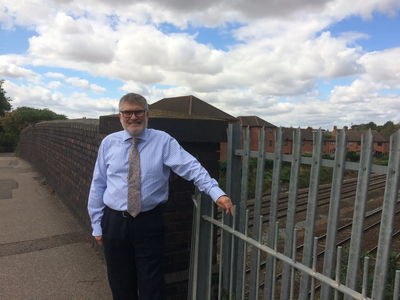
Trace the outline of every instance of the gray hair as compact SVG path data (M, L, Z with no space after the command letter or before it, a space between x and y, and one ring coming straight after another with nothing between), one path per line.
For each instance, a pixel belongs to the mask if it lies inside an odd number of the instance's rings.
M121 98L119 102L119 110L121 110L122 106L124 103L135 104L141 104L147 112L148 111L149 111L147 100L142 96L138 94L134 93L128 93Z

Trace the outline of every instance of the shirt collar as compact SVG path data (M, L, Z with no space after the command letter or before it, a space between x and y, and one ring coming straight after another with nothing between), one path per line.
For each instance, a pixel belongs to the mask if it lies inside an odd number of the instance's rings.
M148 130L146 127L145 129L140 136L136 137L137 138L141 140L146 141L148 138L149 132L148 134ZM125 129L123 132L123 140L124 142L132 138L132 137Z

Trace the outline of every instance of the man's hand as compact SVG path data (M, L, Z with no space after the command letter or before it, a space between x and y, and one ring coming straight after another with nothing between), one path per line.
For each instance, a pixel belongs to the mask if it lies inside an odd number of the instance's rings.
M103 246L102 236L95 236L95 238L97 242L100 246Z
M226 209L226 214L228 214L230 212L233 217L234 210L231 199L228 197L224 195L225 196L221 196L217 199L216 204L220 207L224 209Z

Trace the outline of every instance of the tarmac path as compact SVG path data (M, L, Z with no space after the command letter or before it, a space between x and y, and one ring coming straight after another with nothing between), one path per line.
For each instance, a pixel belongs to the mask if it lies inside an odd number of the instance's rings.
M43 179L40 175L28 162L9 153L0 153L0 298L5 300L46 299L58 300L67 299L112 299L107 279L105 262L96 250L78 222L48 186L41 184Z

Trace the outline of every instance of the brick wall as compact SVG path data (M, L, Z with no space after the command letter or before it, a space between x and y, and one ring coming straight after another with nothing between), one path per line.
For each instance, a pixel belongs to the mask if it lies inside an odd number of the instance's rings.
M19 150L21 157L31 162L34 166L47 181L48 185L52 187L58 195L75 216L82 224L87 232L91 235L91 227L87 212L87 202L95 161L96 161L98 148L105 135L98 132L99 124L99 120L95 119L84 119L78 120L49 121L38 123L25 129L21 132Z
M82 224L90 237L92 231L87 211L87 201L98 149L102 139L108 134L122 129L117 117L102 117L99 119L87 119L41 122L22 131L19 148L20 156L30 162L41 174L74 215ZM168 300L182 300L187 298L193 211L193 203L191 198L194 193L194 185L174 174L170 176L170 194L168 202L162 206L163 214L166 230L166 245L165 266ZM176 138L182 147L198 159L214 178L218 178L219 170L219 155L221 135L226 135L226 122L222 121L194 120L150 119L149 127L166 131Z

